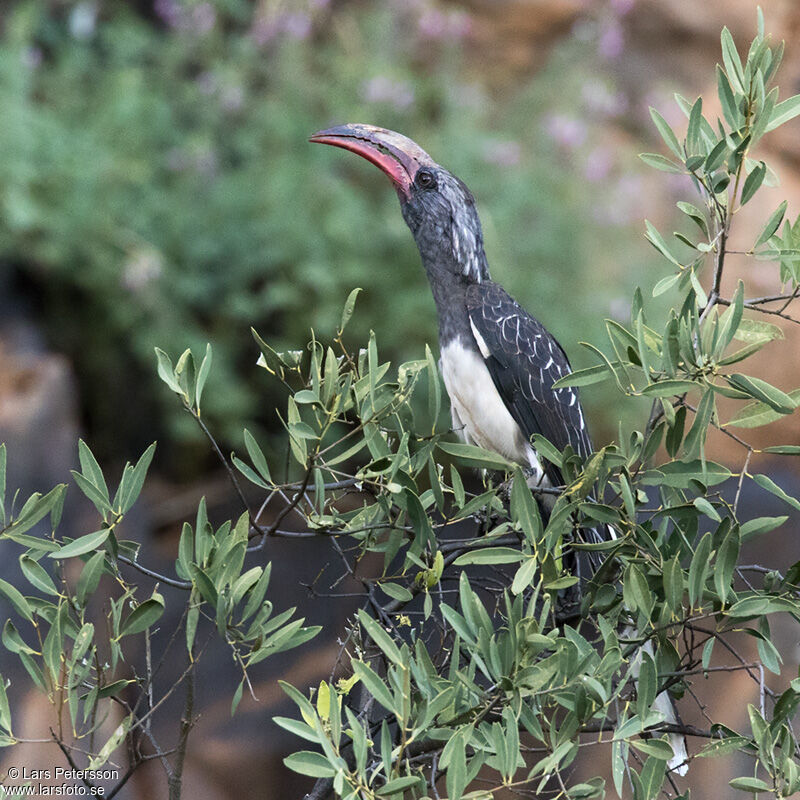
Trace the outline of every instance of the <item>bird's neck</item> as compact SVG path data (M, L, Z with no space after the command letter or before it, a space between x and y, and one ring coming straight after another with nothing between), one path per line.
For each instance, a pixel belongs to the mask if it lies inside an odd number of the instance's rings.
M466 347L474 344L466 303L466 293L469 286L477 281L472 275L457 272L451 264L443 264L438 261L423 257L423 263L428 277L437 311L439 327L439 342L441 348L460 338Z

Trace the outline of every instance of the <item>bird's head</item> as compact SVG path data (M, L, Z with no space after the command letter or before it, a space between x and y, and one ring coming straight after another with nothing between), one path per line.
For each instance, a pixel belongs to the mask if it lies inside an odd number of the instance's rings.
M403 216L414 236L425 266L429 271L456 274L472 282L488 279L488 268L484 252L482 231L473 196L463 182L439 165L416 143L399 133L371 125L352 123L314 133L309 141L336 146L358 154L381 169L392 181L399 197Z

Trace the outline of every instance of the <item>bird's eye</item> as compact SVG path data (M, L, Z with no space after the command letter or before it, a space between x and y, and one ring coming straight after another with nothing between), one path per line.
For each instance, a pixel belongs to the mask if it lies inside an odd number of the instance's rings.
M435 176L430 172L426 170L421 170L417 173L416 182L418 186L424 189L430 189L436 186L436 181Z

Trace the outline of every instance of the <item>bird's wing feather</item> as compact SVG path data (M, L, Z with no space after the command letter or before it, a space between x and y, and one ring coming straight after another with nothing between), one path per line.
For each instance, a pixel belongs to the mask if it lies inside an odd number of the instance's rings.
M535 434L541 434L560 450L570 444L580 457L587 457L593 450L577 392L574 388L552 389L552 383L572 371L565 353L553 336L498 285L490 282L471 285L467 290L466 301L473 332L493 381L506 406L528 440ZM562 475L556 466L544 460L543 465L548 478L556 485L563 483Z

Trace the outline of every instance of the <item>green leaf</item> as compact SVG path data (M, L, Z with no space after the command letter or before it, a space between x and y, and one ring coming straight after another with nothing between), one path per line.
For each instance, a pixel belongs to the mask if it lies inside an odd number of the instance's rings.
M676 266L681 266L680 262L673 256L666 243L660 233L649 220L645 220L646 232L645 236L658 251L672 263Z
M681 611L684 587L683 578L683 572L677 556L670 559L664 566L662 575L664 587L665 599L670 610L676 615Z
M389 660L398 665L403 665L403 660L400 651L392 638L381 626L378 622L370 617L363 609L359 609L358 616L360 622L367 634L386 656Z
M413 594L406 588L398 584L389 582L384 582L380 584L381 590L390 597L400 602L406 603L411 601L413 598Z
M718 550L713 576L715 588L723 603L727 602L728 596L731 591L731 586L734 572L738 559L740 547L740 531L737 525L733 525L728 532Z
M34 654L37 652L27 645L17 629L12 623L11 619L7 619L2 632L2 643L9 652L20 654L18 653Z
M101 469L99 465L87 444L80 438L78 443L79 459L82 473L100 492L107 502L109 495L107 486Z
M702 603L704 590L709 567L709 561L712 545L712 534L708 531L700 541L692 558L689 573L689 593L690 603L693 608L696 607L698 602Z
M766 792L771 793L773 788L764 781L753 777L746 776L733 779L729 781L729 785L733 788L753 793Z
M740 94L746 94L746 88L744 84L744 76L741 61L735 46L733 38L728 28L723 26L721 38L723 61L727 75L735 91Z
M456 458L468 466L501 471L510 471L514 466L497 454L469 444L439 442L436 446L445 453Z
M726 377L729 384L733 387L745 392L754 398L765 403L781 414L791 414L798 404L792 397L763 380L753 377L736 373Z
M741 205L746 204L752 197L761 185L764 179L766 172L766 165L762 160L750 173L745 180L741 194Z
M515 595L521 594L534 580L538 566L538 562L536 558L532 557L528 557L517 570L512 581L511 592Z
M2 674L0 674L0 726L8 732L9 736L12 736L11 716L9 704L6 692L6 681Z
M768 241L777 230L784 216L787 206L787 201L783 201L778 207L770 216L755 244L753 250Z
M251 468L248 464L240 459L232 453L231 456L231 462L246 479L255 485L265 490L269 491L272 487L262 479L255 470Z
M730 420L723 425L745 428L753 428L768 424L785 416L782 412L776 411L772 406L760 401L756 401L745 406ZM800 403L800 389L787 393L794 403Z
M763 474L757 474L752 477L756 484L770 492L797 510L800 510L800 500L793 497L788 494L770 478Z
M667 761L673 757L674 753L672 748L668 741L661 739L651 739L647 740L631 740L630 743L638 750L652 757L663 761Z
M526 477L521 469L515 468L511 492L510 507L512 518L519 523L529 543L534 544L542 535L542 522L538 506L527 483Z
M741 319L734 338L747 343L765 343L769 341L784 338L784 334L781 328L774 324L754 319L745 318Z
M92 595L96 590L102 575L105 556L105 551L99 551L92 555L85 564L81 572L76 589L76 596L79 602L82 606L86 604L86 599Z
M113 505L121 514L125 514L133 505L140 494L156 448L156 442L153 442L143 453L133 468L127 465L121 482L116 494Z
M653 288L652 293L652 297L657 297L666 292L679 282L683 275L682 271L666 276L658 281ZM601 365L592 369L599 369L603 366Z
M108 512L112 510L110 501L107 492L104 492L82 474L72 469L71 473L75 482L83 493L93 504L105 520Z
M34 587L47 594L58 596L59 592L56 588L50 575L38 562L31 558L26 553L20 556L19 562L23 573L28 580Z
M766 133L787 122L800 114L800 95L795 95L779 103L775 107L770 118L770 120L765 129Z
M737 107L730 83L722 68L717 64L716 69L718 93L724 116L729 125L733 129L737 129L741 121L741 115Z
M5 536L27 546L43 549L53 546L52 542L34 537L26 537L22 534L31 528L50 512L53 525L57 524L54 518L59 514L58 510L63 502L66 484L59 484L44 496L39 493L35 493L28 498L14 521L4 532Z
M689 459L702 454L709 427L715 408L714 391L706 390L703 395L698 406L693 425L684 440L684 452Z
M320 753L309 751L299 751L284 758L283 762L288 768L297 773L316 778L331 778L337 773L337 769L333 767L325 756Z
M701 389L702 385L694 381L688 380L666 379L648 385L641 390L640 394L644 396L653 397L668 397L680 395L690 391Z
M212 362L212 348L209 342L206 346L206 351L197 374L195 394L195 403L199 414L202 393L210 371Z
M315 743L319 743L320 739L319 735L307 724L301 721L290 718L277 716L279 717L273 717L273 721L280 727L301 738Z
M774 517L768 516L763 516L752 519L745 522L740 525L740 533L743 540L759 534L773 530L782 525L788 520L788 516L778 516Z
M131 725L132 719L130 715L125 717L113 732L96 756L92 757L89 762L89 769L93 770L97 770L107 762L114 752L123 742Z
M704 308L708 303L708 298L698 278L694 268L689 270L690 281L697 299L698 306Z
M351 662L354 673L360 680L371 696L376 700L389 712L396 713L394 698L386 685L369 665L361 661L355 660Z
M518 563L523 560L524 556L519 550L509 547L484 547L475 549L463 554L456 559L454 563L455 566L462 566L476 564L501 564Z
M205 571L196 564L192 563L190 566L192 581L202 596L204 600L216 609L218 602L218 595L217 590Z
M655 800L659 794L665 778L666 768L666 761L659 757L655 758L651 756L648 758L640 772L640 781L642 789L642 798L645 800Z
M682 149L675 134L669 125L655 108L651 106L649 110L651 118L662 138L672 152L680 159L684 157Z
M553 383L552 388L556 389L570 387L576 387L595 384L604 381L613 375L605 364L601 364L590 367L577 370L569 373Z
M734 618L760 617L769 614L782 612L797 613L797 604L784 598L761 595L750 595L739 600L727 610L727 616Z
M388 782L374 793L378 796L388 796L401 793L420 782L420 776L403 776L392 780Z
M639 158L650 166L662 171L677 174L684 174L686 170L680 165L662 155L654 153L640 153Z
M179 395L183 396L184 392L175 377L171 360L167 354L156 346L155 351L157 358L157 372L162 381L174 392Z
M720 167L729 154L730 149L727 139L723 138L713 147L706 158L703 166L706 172L711 173Z
M673 461L659 466L658 470L653 471L652 478L649 473L641 479L642 485L665 485L678 488L688 488L692 481L699 481L708 486L714 486L730 478L732 474L728 468L715 462L707 461L703 464L698 458L689 462L679 461Z
M0 579L0 594L4 595L19 614L29 621L33 621L33 614L31 608L26 599L19 591L16 587L4 580Z
M121 636L131 635L142 632L153 625L163 615L165 606L163 596L155 591L152 596L136 607L123 624L120 633Z
M698 154L701 149L701 130L703 117L702 112L702 98L698 96L690 111L686 140L688 153L693 154Z
M631 563L626 568L623 580L623 595L626 606L632 610L638 610L648 617L656 600L650 591L645 575L636 565Z
M250 432L245 428L243 433L246 448L249 456L252 462L259 474L268 485L272 482L268 464L262 450Z
M111 532L109 528L104 528L96 532L82 536L57 550L48 554L48 557L55 559L63 559L78 556L97 549L107 540Z
M362 290L361 288L354 288L349 294L345 303L341 317L340 325L337 334L341 336L353 314L357 297Z
M718 522L721 522L721 517L710 501L703 497L698 497L694 499L693 504L702 514Z

